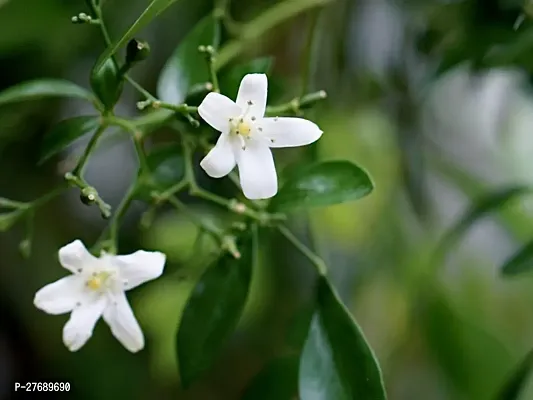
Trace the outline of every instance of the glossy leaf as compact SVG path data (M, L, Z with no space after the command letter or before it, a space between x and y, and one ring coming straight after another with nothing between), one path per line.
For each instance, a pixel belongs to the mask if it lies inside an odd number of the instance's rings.
M260 57L252 60L246 63L240 64L233 67L226 72L221 74L220 81L220 86L221 92L231 98L235 99L242 79L246 74L255 73L263 73L268 74L273 64L274 57Z
M373 182L365 170L348 161L327 161L300 168L294 172L286 181L277 195L271 202L271 209L278 211L285 211L343 203L361 198L369 194L373 189Z
M178 183L183 179L185 169L181 146L173 144L171 145L162 145L154 148L147 156L147 161L152 180L151 185L139 189L137 196L146 201L151 201L150 194L155 186L161 191L165 190Z
M506 382L495 400L520 400L521 391L525 388L533 366L533 350L530 350Z
M510 258L510 259L506 261L501 271L504 276L512 276L527 272L533 271L533 241L530 241Z
M55 125L44 137L41 149L41 156L39 162L41 164L64 149L71 144L77 139L86 134L95 131L99 124L99 116L80 116L64 120Z
M241 253L241 259L236 259L227 252L205 271L197 283L191 295L183 312L177 337L178 360L182 385L186 388L209 369L220 353L226 341L234 330L242 314L247 297L250 284L254 255L252 235L248 234L236 243Z
M209 16L201 20L184 38L166 63L160 75L157 88L159 98L166 102L175 103L181 103L186 97L187 93L193 85L206 82L210 80L208 68L204 55L198 51L198 47L202 45L206 46L210 45L217 49L220 42L220 28L213 17Z
M297 398L298 388L298 377L299 359L295 356L289 356L275 359L265 366L252 381L246 390L242 400L292 400Z
M457 223L445 233L439 244L436 254L437 257L442 257L461 237L472 225L487 214L500 208L510 201L530 191L530 188L522 186L517 186L496 191L481 198L472 205L459 219Z
M317 308L313 317L306 342L300 360L299 383L299 394L301 400L329 400L333 399L382 400L386 399L386 395L382 375L378 363L361 330L348 311L341 302L325 277L321 277L318 284L317 303Z
M121 38L110 45L101 55L97 61L93 69L95 71L100 70L106 61L114 55L119 49L127 44L136 34L138 32L145 27L164 10L177 1L175 0L152 0L141 15L137 19L128 29Z
M69 97L80 98L92 101L93 97L91 93L83 88L69 81L57 79L42 79L24 82L6 89L0 93L0 105L49 97Z
M107 110L112 110L119 99L122 92L124 83L122 75L117 64L113 58L109 58L102 66L101 68L92 70L90 80L91 86L94 92Z

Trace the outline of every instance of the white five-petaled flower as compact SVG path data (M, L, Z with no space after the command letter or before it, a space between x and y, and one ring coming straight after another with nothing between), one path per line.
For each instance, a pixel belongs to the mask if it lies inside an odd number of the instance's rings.
M277 177L274 162L270 148L293 147L310 144L320 138L322 132L316 124L303 118L265 118L267 99L267 78L265 74L248 74L242 79L237 97L236 102L219 93L209 93L197 109L204 120L221 134L215 146L199 164L212 178L220 178L230 173L237 163L242 188L245 196L250 199L264 199L272 197L277 193Z
M98 320L101 316L109 326L113 335L131 352L136 352L144 348L144 336L125 295L125 291L158 277L162 274L166 258L164 254L157 252L138 251L130 255L116 256L104 253L98 258L89 253L81 241L77 240L59 249L59 260L63 267L69 270L72 274L42 288L35 294L34 303L37 308L54 315L72 312L70 317L63 330L63 341L69 350L77 351L88 341Z

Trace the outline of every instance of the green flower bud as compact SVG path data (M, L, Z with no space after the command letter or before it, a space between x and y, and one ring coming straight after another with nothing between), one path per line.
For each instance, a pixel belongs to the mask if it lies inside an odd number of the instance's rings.
M80 200L86 205L91 205L95 203L97 199L98 195L97 191L93 188L91 187L87 187L82 190L80 194Z
M31 254L31 249L32 245L30 240L29 239L25 239L19 243L19 251L23 258L29 258Z
M112 110L122 94L124 83L124 77L115 61L112 58L108 58L99 70L95 70L94 68L91 74L90 83L93 91L98 98L103 104L107 110Z
M128 44L126 51L126 65L130 66L136 63L147 59L150 53L150 48L149 44L145 41L140 41L136 39L131 39Z

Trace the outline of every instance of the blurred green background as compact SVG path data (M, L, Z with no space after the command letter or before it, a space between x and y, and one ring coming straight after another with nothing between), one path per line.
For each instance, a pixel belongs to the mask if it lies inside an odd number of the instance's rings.
M369 170L377 189L362 201L311 211L309 224L304 215L294 216L290 225L305 238L311 232L345 303L360 323L381 364L390 400L492 400L522 357L533 347L533 280L527 276L504 280L498 272L503 262L533 236L533 198L527 195L506 204L502 210L476 222L440 260L431 257L441 236L458 221L474 199L499 188L533 184L533 24L527 19L516 29L512 29L525 2L499 0L334 0L321 10L311 71L311 90L326 89L329 99L306 114L326 132L311 152L295 149L275 151L278 171L306 158L351 160ZM147 339L146 348L136 356L126 352L100 321L90 342L77 353L70 353L61 342L61 329L69 316L48 316L32 306L34 292L66 273L57 262L57 249L78 237L90 247L105 225L97 209L84 206L73 189L37 213L32 256L23 260L17 248L24 235L24 224L0 236L0 399L33 398L38 395L14 393L14 382L38 381L71 382L71 392L49 395L66 399L160 399L207 400L241 399L252 379L274 358L299 354L310 318L314 270L283 238L265 231L261 235L261 262L256 268L251 296L242 322L211 371L188 391L180 390L175 357L175 336L181 310L198 274L208 265L209 243L194 248L195 228L184 216L169 210L161 213L149 231L138 230L138 220L145 207L141 202L131 209L121 231L121 253L128 253L140 248L164 251L168 257L165 276L128 294ZM83 0L1 0L0 5L0 85L3 89L28 79L47 77L65 78L87 87L90 68L104 48L97 26L70 24L70 17L86 10ZM48 100L6 106L0 109L0 196L25 201L38 197L59 183L85 141L40 167L36 165L43 134L61 119L92 112L88 105L72 100ZM286 101L299 94L302 51L312 13L301 14L280 25L247 47L236 63L261 55L273 55L270 104ZM160 69L182 38L213 6L210 1L179 0L138 36L151 44L151 57L133 70L132 76L154 93ZM120 133L111 134L88 164L87 179L113 207L117 205L137 170L135 152ZM104 13L113 38L118 37L149 3L145 0L107 0ZM237 21L248 21L274 4L275 0L233 0L230 11ZM116 111L123 116L137 116L137 94L128 86ZM197 212L216 223L225 219L224 211L191 198ZM208 179L199 172L205 186L224 195L232 185ZM533 384L523 392L521 399L533 399Z

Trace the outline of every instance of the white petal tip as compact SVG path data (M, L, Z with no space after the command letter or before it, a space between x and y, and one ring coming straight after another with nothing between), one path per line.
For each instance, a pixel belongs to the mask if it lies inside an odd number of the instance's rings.
M144 349L144 343L141 343L135 346L131 346L127 348L128 351L132 353L137 353Z
M246 74L243 78L243 79L247 77L252 77L261 78L265 77L266 79L266 74L262 73L248 73L250 74Z
M264 200L269 199L273 197L277 194L277 190L273 192L257 193L251 193L243 192L244 195L247 199L252 200Z
M200 163L201 168L204 170L209 177L217 179L225 177L228 174L224 172L226 171L220 171L220 170L219 166L214 164L210 158L209 160L206 156Z
M65 345L70 352L76 352L80 350L88 340L91 336L87 337L76 336L69 340L63 340L64 345Z

